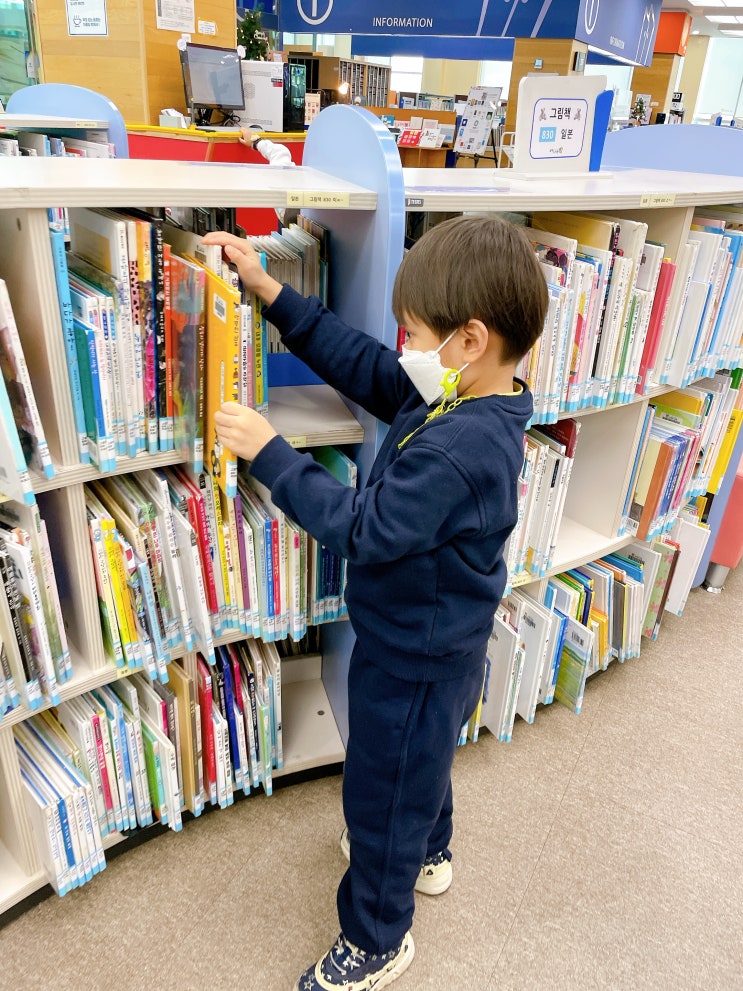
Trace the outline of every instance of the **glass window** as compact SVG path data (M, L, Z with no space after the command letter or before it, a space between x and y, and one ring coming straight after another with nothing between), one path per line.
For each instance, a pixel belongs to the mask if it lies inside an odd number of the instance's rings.
M484 61L480 63L480 71L478 84L491 87L501 87L502 91L502 99L507 101L511 75L512 63L505 61Z
M420 92L422 79L424 58L420 57L391 56L390 89L398 92Z

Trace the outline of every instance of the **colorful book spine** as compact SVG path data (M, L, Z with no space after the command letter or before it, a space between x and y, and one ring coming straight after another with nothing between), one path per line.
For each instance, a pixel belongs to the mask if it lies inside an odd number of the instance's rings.
M50 239L55 275L55 279L65 350L78 449L81 464L89 464L90 460L83 402L83 397L74 328L65 245L64 231L50 228Z

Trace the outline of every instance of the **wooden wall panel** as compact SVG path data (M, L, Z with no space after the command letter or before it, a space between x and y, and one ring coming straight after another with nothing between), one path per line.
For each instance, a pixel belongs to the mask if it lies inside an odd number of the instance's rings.
M580 51L587 52L587 44L570 39L516 39L514 49L513 63L509 89L507 110L504 131L515 131L516 113L519 83L522 78L530 73L557 73L561 75L570 75L575 74L572 68L575 54ZM535 59L542 59L542 66L540 70L535 69Z
M186 111L177 41L181 32L157 30L156 25L156 0L107 0L108 37L71 37L68 32L64 0L35 0L43 81L73 83L102 93L115 103L128 123L159 124L159 110L169 106ZM191 34L192 42L222 47L236 47L236 16L234 0L195 0L195 30ZM216 26L216 34L202 34L198 32L199 20Z
M139 0L107 0L108 37L71 37L68 32L64 0L36 0L39 52L43 68L43 81L76 84L103 94L114 102L126 120L144 120L146 113L143 38Z

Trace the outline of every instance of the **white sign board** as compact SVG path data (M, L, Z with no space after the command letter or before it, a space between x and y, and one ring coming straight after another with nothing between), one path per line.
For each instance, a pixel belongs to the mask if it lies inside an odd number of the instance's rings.
M195 23L194 0L156 0L156 29L161 30L167 30L193 33L195 29ZM216 33L202 31L201 25L206 22L199 22L199 33Z
M463 110L454 150L461 154L482 156L487 145L490 133L496 120L496 109L501 97L502 87L475 86L470 89L468 99Z
M68 30L69 36L108 36L106 0L65 0Z
M606 86L606 76L539 76L524 76L519 85L513 164L514 173L534 174L587 173L589 169L596 99Z

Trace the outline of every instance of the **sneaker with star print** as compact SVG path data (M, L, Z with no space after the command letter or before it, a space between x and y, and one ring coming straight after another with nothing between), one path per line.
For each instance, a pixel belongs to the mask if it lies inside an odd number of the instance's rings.
M415 883L415 890L426 895L436 895L444 893L452 883L453 875L449 851L437 853L425 859ZM340 840L341 850L350 861L350 839L348 829L344 828Z
M333 991L338 988L344 991L380 991L394 981L408 968L414 957L414 944L409 931L397 947L383 954L373 954L365 952L353 944L341 933L333 947L313 966L307 969L296 982L293 991Z

